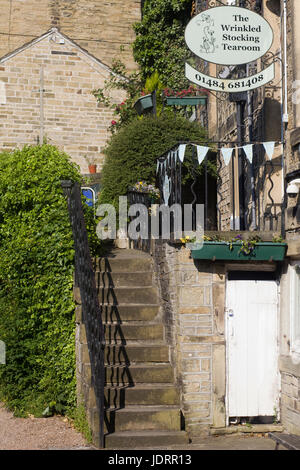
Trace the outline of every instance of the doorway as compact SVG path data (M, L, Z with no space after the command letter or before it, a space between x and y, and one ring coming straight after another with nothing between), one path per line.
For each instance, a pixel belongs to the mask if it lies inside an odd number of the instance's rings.
M279 384L278 359L278 286L274 273L264 272L233 272L228 273L226 292L226 409L227 424L252 423L266 423L273 422L279 408Z

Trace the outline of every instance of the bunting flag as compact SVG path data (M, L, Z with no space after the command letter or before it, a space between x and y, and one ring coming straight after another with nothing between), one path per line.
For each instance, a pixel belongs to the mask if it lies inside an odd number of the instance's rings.
M199 165L202 163L207 154L209 150L209 147L207 147L196 145L197 150L197 154Z
M246 155L246 156L251 164L252 164L253 156L253 144L248 144L250 145L246 145L242 147Z
M225 164L228 165L232 156L233 148L221 148L221 150L224 160Z
M268 156L269 160L271 160L273 156L274 152L275 142L264 142L263 145L265 149L266 153Z
M228 165L231 159L233 150L236 148L238 149L242 148L243 149L248 160L252 165L253 157L253 145L263 145L266 153L270 161L273 156L276 142L270 141L268 142L258 142L254 144L250 144L246 145L240 147L234 144L231 148L226 147L218 148L221 152L223 156L225 164ZM166 171L167 163L170 167L174 160L174 166L175 168L178 157L181 162L184 162L186 146L189 144L180 144L175 151L171 150L168 154L164 161L157 161L156 173ZM209 147L202 146L197 144L191 143L190 145L196 146L197 150L197 156L199 165L202 163L210 149Z
M178 149L179 153L178 153L180 161L183 162L184 159L186 146L188 144L180 144Z
M171 190L170 186L171 180L166 174L164 179L163 188L163 194L164 204L167 205L169 200Z

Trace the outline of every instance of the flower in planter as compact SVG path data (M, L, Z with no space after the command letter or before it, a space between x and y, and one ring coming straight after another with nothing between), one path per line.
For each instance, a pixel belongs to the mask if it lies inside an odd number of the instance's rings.
M160 192L158 188L151 184L148 184L144 181L139 181L131 188L130 189L137 192L143 193L147 193L150 197L150 198L154 200L158 200L160 197Z
M197 96L200 94L209 94L208 90L195 86L191 85L186 89L176 91L169 88L165 88L163 91L163 96L168 97L177 97L179 98L193 96Z
M183 238L180 238L181 243L184 245L188 243L194 243L196 240L196 238L192 238L189 236L187 236Z

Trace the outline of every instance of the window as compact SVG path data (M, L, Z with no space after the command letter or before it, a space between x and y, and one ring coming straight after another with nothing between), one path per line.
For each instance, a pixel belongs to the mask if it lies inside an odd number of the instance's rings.
M297 265L292 266L291 277L291 303L290 328L291 340L290 349L292 357L294 356L300 364L300 264L295 264Z

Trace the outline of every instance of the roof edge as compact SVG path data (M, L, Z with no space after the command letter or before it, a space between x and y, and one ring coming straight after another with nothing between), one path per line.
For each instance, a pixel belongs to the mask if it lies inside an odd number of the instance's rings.
M71 45L77 48L83 54L91 60L97 65L114 75L119 77L125 80L128 80L124 76L116 74L111 68L93 55L70 38L64 34L56 27L52 27L52 28L40 36L35 38L16 49L8 53L0 58L0 64L4 63L18 54L31 47L41 41L54 34L58 34L62 38Z

